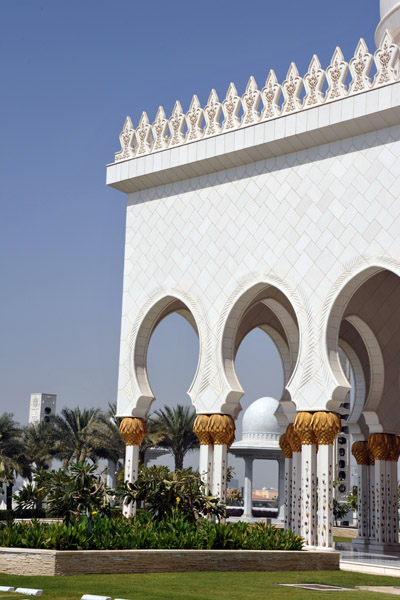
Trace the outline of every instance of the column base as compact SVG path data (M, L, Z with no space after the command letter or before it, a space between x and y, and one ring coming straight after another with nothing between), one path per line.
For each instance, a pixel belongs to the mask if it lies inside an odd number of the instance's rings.
M384 554L400 554L400 543L383 543L371 542L368 547L368 551L371 553Z
M318 551L319 552L337 552L335 548L333 546L327 547L320 546L316 546L311 549ZM303 550L308 548L304 547L303 546Z
M369 548L370 548L371 540L368 538L360 538L356 537L358 538L353 539L351 543L353 549L357 551L364 552L368 552Z

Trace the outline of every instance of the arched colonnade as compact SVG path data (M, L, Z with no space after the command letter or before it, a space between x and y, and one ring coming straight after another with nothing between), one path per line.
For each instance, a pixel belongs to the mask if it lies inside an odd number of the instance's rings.
M370 265L365 261L349 267L327 292L319 305L311 305L299 290L273 277L243 281L231 294L222 310L207 309L178 290L153 295L136 319L130 334L130 356L127 364L129 409L119 406L119 414L125 417L120 428L127 444L125 475L131 482L137 476L138 446L146 431L144 419L154 398L147 376L147 351L150 339L159 322L174 311L186 318L199 336L199 362L189 393L197 412L195 431L200 441L200 471L210 491L225 500L227 453L234 439L235 421L241 409L240 402L243 391L235 370L235 357L241 343L249 332L258 327L271 337L280 354L284 376L284 388L276 416L282 428L281 447L285 455L285 525L304 537L308 547L331 548L332 542L333 442L344 426L349 429L354 441L352 452L358 462L359 492L359 530L356 544L364 548L385 549L397 546L397 461L400 454L399 366L400 360L400 268L388 261ZM340 360L340 350L344 351L352 369L354 389L350 409L345 410L351 383L344 372ZM125 507L125 513L130 515L134 507Z

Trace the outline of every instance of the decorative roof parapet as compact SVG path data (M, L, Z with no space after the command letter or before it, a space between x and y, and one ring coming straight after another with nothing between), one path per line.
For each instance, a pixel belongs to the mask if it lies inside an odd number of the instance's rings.
M361 38L357 46L354 57L347 64L339 47L335 49L330 65L323 71L318 58L315 54L304 77L300 77L295 63L291 63L286 80L280 85L275 73L272 69L261 92L253 76L250 78L242 98L238 95L235 85L231 82L225 98L221 103L214 89L211 92L204 110L195 94L185 116L179 101L176 102L170 120L167 119L163 108L159 107L154 123L150 124L147 114L143 111L138 127L134 130L130 116L126 118L120 137L121 150L115 154L115 162L127 160L171 147L181 145L237 129L324 104L398 81L400 77L398 61L399 57L399 48L393 41L390 33L386 31L380 48L371 56L365 41ZM372 81L369 76L373 61L377 72ZM345 81L350 68L351 80L347 86ZM328 86L325 93L321 90L326 79ZM279 101L283 91L284 100L280 107ZM305 88L304 98L299 97L303 87ZM259 111L259 105L262 100L263 108ZM222 111L225 118L220 122Z

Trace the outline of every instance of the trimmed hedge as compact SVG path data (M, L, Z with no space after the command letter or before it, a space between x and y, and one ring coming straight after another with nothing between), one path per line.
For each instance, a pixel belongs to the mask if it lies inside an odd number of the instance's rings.
M176 511L168 518L158 521L153 520L144 512L131 519L119 518L107 518L96 515L90 518L82 517L79 522L63 523L42 523L37 521L0 524L0 546L9 547L68 550L102 549L106 550L129 549L198 549L301 550L303 546L303 539L289 531L284 531L273 526L260 523L213 523L204 519L193 523Z

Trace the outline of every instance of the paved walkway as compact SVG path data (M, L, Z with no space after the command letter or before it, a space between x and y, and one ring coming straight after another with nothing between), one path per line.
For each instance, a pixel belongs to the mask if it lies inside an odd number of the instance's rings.
M340 568L344 570L367 573L369 574L386 575L395 576L400 578L400 555L378 554L366 553L352 549L351 543L335 543L335 549L341 552Z

